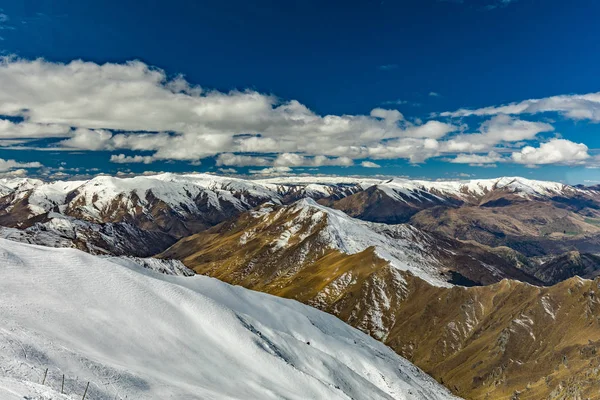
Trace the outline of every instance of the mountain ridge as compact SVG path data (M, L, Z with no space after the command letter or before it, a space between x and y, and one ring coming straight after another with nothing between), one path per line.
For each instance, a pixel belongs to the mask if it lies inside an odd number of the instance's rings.
M194 399L219 398L243 399L252 398L276 399L285 398L371 399L438 400L455 398L448 391L417 368L381 344L329 315L299 303L236 287L202 276L185 277L161 274L140 266L133 260L118 262L71 249L54 249L0 240L0 268L3 278L0 282L0 319L3 333L0 337L0 369L7 379L0 379L0 393L7 389L22 395L39 395L37 383L46 368L50 369L45 385L60 387L60 373L67 375L65 390L67 394L82 396L87 381L91 382L86 400L111 400L116 397L153 399L178 398Z

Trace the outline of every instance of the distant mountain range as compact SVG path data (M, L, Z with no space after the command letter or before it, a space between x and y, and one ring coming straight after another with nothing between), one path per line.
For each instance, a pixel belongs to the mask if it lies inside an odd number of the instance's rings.
M0 226L5 227L2 236L33 243L76 247L89 252L146 256L158 253L181 238L201 231L267 202L285 205L306 197L360 219L390 224L404 223L461 240L473 240L489 246L508 246L528 256L542 256L573 251L592 252L600 246L600 192L595 188L576 187L550 182L533 181L522 178L504 178L485 180L429 182L398 179L384 180L326 177L291 177L262 180L246 180L203 174L182 175L163 174L128 178L102 176L86 181L67 181L47 182L25 178L0 180Z

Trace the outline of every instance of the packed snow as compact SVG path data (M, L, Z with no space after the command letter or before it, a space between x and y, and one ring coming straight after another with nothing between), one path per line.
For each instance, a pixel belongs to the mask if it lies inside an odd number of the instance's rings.
M71 249L55 249L0 240L0 398L5 399L80 399L89 381L88 400L133 399L451 399L449 392L417 368L382 344L343 323L334 317L291 300L282 299L232 286L204 276L185 277L161 274L140 266L135 262L117 262ZM63 375L65 396L60 394ZM46 367L48 371L45 383L41 385Z

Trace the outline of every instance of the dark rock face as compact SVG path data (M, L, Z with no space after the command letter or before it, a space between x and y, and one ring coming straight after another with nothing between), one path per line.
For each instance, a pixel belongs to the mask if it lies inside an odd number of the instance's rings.
M572 251L553 258L539 266L532 274L546 284L551 285L555 284L575 276L588 279L594 279L600 275L600 256L592 254L580 253L577 251Z
M442 205L459 206L463 203L459 200L453 199L442 200L425 191L418 191L419 201L403 193L398 193L396 197L391 197L384 191L375 185L365 190L338 200L323 202L324 204L343 211L353 217L368 221L392 224L405 223L413 216L423 209L427 209Z

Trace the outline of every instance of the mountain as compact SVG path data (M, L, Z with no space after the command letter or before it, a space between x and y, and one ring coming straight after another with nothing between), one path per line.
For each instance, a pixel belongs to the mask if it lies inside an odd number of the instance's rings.
M160 174L130 178L100 176L86 181L62 181L48 182L26 178L0 179L0 237L32 244L77 248L94 254L123 255L145 257L160 253L180 239L234 218L264 203L287 205L303 198L309 198L363 220L390 224L403 222L429 232L438 239L443 236L453 243L458 239L472 242L473 251L480 251L476 243L490 247L485 251L500 254L492 248L509 247L527 257L557 256L566 252L596 253L600 247L600 192L592 188L570 186L557 183L514 178L462 181L415 181L403 179L384 180L378 179L308 176L248 180L204 174Z
M542 281L547 284L555 284L571 277L576 276L589 279L593 279L600 275L600 256L592 254L582 253L576 251L572 251L552 258L529 272Z
M508 246L528 256L541 256L575 250L590 252L600 248L600 192L593 188L575 187L553 182L534 181L523 178L506 178L484 180L430 182L395 179L372 186L365 190L338 200L331 200L327 204L360 219L385 223L409 223L420 228L463 240L473 240L489 246Z
M264 181L253 181L202 174L180 175L172 173L128 178L100 176L87 181L67 181L45 182L33 178L0 179L0 237L31 243L60 247L71 247L97 254L148 256L160 252L180 238L200 231L237 215L267 201L279 203L293 200L306 196L340 198L363 189L357 180L343 179L338 183L279 183Z
M455 393L470 399L502 398L535 399L598 399L600 376L600 320L600 302L596 294L600 281L572 278L555 286L542 288L507 280L488 286L465 288L441 288L428 285L416 279L409 280L404 292L403 300L391 308L390 325L384 343L409 359L452 389Z
M542 287L503 278L501 269L483 261L482 256L491 257L481 245L463 250L461 241L446 245L435 237L407 225L389 226L356 220L307 199L288 206L268 205L180 241L163 253L160 257L178 259L195 271L230 283L300 301L330 313L386 344L446 385L456 394L469 399L564 399L583 398L598 399L600 376L600 302L596 295L600 282L571 278L551 287ZM486 286L466 287L448 284L455 277L446 263L451 253L463 260L470 258L472 275L460 270L461 283L477 284L475 272L489 279Z
M475 244L462 243L445 237L425 232L409 225L390 225L367 222L349 217L342 212L325 207L310 199L302 199L288 206L269 204L205 231L181 240L162 254L163 258L180 260L197 272L210 275L237 284L258 279L263 284L276 287L280 286L289 279L298 279L301 275L309 279L316 279L316 269L327 268L334 261L341 266L334 274L327 277L319 276L323 283L343 278L343 271L358 263L370 260L372 264L382 267L392 266L394 270L406 271L434 285L447 287L454 281L476 285L493 283L505 278L513 278L534 283L541 282L516 267L513 262Z
M102 258L71 249L54 249L17 243L0 239L0 267L3 277L0 281L0 319L1 323L0 348L0 397L49 399L60 398L80 398L90 381L86 399L94 400L134 398L154 399L177 398L193 399L306 398L341 399L451 399L449 392L417 368L383 345L327 314L293 301L282 299L236 287L202 276L186 277L162 274L152 271L160 261L141 267L133 260ZM66 396L58 395L64 374Z

